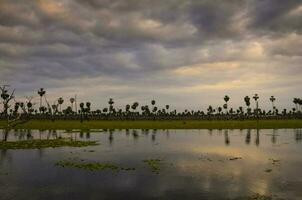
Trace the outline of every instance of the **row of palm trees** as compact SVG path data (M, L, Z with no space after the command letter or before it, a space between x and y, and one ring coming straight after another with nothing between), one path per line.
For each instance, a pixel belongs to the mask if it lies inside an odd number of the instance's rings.
M179 112L176 110L170 110L170 105L166 105L161 108L158 107L155 100L151 100L150 105L141 105L137 102L126 105L124 110L119 108L114 107L115 101L111 97L108 102L108 107L101 109L91 110L91 102L82 102L78 103L76 96L69 99L69 105L63 109L63 105L65 101L63 97L59 97L57 100L50 104L46 97L46 91L41 87L37 92L40 99L38 108L35 108L35 103L32 102L33 97L26 97L25 102L17 101L14 96L14 91L10 92L9 91L7 86L0 87L3 110L0 115L0 118L16 116L25 116L33 118L48 118L57 119L61 118L82 119L80 120L89 119L184 119L213 119L229 119L264 118L279 118L283 117L297 118L301 117L302 99L294 97L293 102L296 106L290 110L283 109L282 111L275 107L274 103L276 99L273 95L269 99L272 104L272 109L268 111L259 108L259 95L255 93L252 97L246 96L243 99L247 108L245 109L241 106L237 108L229 108L230 97L226 94L223 99L225 103L221 106L214 108L213 106L209 105L206 111L197 110L184 110L183 112ZM251 98L254 100L255 104L254 110L251 107Z

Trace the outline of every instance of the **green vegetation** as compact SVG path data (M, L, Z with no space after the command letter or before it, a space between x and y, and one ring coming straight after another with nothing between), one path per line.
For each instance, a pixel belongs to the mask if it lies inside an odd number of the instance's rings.
M33 139L33 140L13 141L0 141L0 149L36 149L47 148L66 147L84 147L94 145L98 145L98 143L94 141L76 141L68 139L59 139L45 140Z
M83 160L61 160L63 161L59 161L54 165L62 167L69 167L92 171L105 170L118 171L123 170L127 171L131 170L135 170L135 168L128 168L120 167L114 164L110 163L89 162Z
M153 172L154 172L158 173L160 169L161 160L159 159L150 159L146 160L143 160L143 162L147 164Z
M272 196L271 195L267 196L269 195L266 195L255 194L247 197L241 197L233 199L231 200L273 200Z
M14 128L25 129L37 129L41 130L52 129L59 129L63 130L72 129L253 129L257 128L262 129L292 128L302 128L302 120L259 120L258 122L255 120L246 120L242 121L238 120L136 120L132 121L128 120L94 120L86 121L82 123L76 120L58 120L54 121L48 120L31 120L27 122L18 125ZM0 121L0 128L5 126L6 121Z

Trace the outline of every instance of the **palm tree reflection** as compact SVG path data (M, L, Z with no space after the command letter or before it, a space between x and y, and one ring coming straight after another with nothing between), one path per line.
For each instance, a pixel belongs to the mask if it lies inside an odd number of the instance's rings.
M276 144L277 140L277 133L276 135L277 131L278 130L274 129L273 130L271 141L273 144Z
M252 130L248 129L246 135L245 142L247 145L250 144L251 138L251 131Z
M114 139L113 135L114 131L114 129L109 129L109 139L108 137L109 141L109 144L112 145Z
M151 138L154 143L156 139L156 137L157 129L153 129L152 133L152 137Z
M230 144L230 139L228 134L228 130L225 130L224 133L225 140L225 144L228 145Z
M129 129L127 129L125 130L126 136L129 136L130 132Z
M260 138L259 133L259 129L256 129L256 138L255 142L256 146L259 146L260 144Z
M133 139L136 139L134 140L138 139L138 135L139 137L137 130L133 130L132 133Z
M296 129L295 132L295 138L296 142L301 142L302 140L302 129Z

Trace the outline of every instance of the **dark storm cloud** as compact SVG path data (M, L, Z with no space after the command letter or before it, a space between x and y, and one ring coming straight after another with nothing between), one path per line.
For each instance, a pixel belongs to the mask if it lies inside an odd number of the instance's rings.
M280 88L291 86L291 92L302 74L301 59L301 32L302 4L300 0L230 0L226 1L212 0L93 0L34 0L30 1L0 0L0 83L11 83L24 93L41 86L62 92L73 91L77 88L88 87L95 91L102 88L103 95L118 94L127 99L136 94L140 98L159 94L165 99L182 98L178 93L186 92L193 96L202 91L218 93L231 87L239 94L239 90L245 91L247 86L251 91L259 87L265 91L275 86L279 93L286 92ZM272 80L263 78L268 75Z
M255 3L251 7L249 15L251 16L251 21L250 25L249 25L251 29L256 29L260 31L270 31L276 34L281 33L302 32L301 12L294 14L295 10L300 8L298 7L302 5L302 2L298 0L290 0L286 1L280 0L256 0Z

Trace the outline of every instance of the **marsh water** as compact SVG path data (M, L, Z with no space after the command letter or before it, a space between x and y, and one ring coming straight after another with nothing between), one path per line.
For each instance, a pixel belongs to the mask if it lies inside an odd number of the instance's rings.
M31 130L12 130L8 133L0 129L0 139L8 141L39 139L71 138L75 140L89 140L98 141L99 145L86 147L70 147L18 150L0 150L0 200L17 199L57 199L180 199L234 199L255 194L270 195L277 199L295 200L302 199L302 129L256 130L251 130L99 130L81 131L49 130L45 131ZM86 162L113 163L119 166L136 168L135 170L123 171L101 170L87 170L74 167L64 167L55 165L58 161L67 159L82 160ZM160 159L159 169L156 173L143 161L149 159Z

